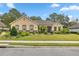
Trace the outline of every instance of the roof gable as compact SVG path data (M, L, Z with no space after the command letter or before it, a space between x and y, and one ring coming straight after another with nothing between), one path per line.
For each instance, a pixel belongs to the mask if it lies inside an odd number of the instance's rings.
M9 24L12 24L18 21L23 20L27 20L28 19L29 21L29 17L23 16L20 17Z

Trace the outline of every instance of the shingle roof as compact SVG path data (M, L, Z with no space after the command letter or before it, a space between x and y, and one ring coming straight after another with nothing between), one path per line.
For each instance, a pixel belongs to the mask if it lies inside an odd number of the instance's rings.
M32 20L32 22L36 23L38 25L52 25L47 22L48 21L39 20Z
M42 20L32 20L32 22L36 23L38 25L43 25L52 26L52 25L57 23L60 24L57 22L48 21Z
M52 25L57 23L60 24L59 22L55 22L42 20L32 20L28 17L24 16L21 16L21 17L14 21L9 24L11 24L15 22L20 19L26 17L24 18L28 18L28 20L38 25L43 25L52 26Z
M79 23L78 23L74 25L68 28L72 29L76 29L79 28Z

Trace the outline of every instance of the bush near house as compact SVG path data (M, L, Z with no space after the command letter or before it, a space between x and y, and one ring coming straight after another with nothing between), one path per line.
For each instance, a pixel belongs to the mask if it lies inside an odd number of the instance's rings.
M11 31L10 29L10 35L13 36L17 36L18 35L17 31L15 27L12 27Z
M79 32L77 32L75 33L79 35Z
M67 28L63 28L63 29L62 33L66 34L69 33L69 29Z
M58 31L53 33L57 34L62 34L64 32L60 31Z
M20 32L19 34L22 36L27 36L31 34L28 32Z
M54 32L50 32L50 34L54 34Z
M46 33L47 35L47 26L38 26L38 32L41 33Z
M10 32L2 32L1 31L0 36L9 37L10 36Z

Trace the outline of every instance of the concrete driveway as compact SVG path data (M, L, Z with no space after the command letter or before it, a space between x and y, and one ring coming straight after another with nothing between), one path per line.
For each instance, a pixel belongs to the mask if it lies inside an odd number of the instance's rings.
M3 56L79 56L79 47L30 47L26 48L0 48L0 55Z

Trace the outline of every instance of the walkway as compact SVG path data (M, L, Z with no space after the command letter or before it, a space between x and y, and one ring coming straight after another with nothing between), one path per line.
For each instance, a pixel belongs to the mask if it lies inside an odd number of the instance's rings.
M21 43L79 43L79 41L20 41L8 40L0 40L0 42L4 42L8 43L12 42Z

